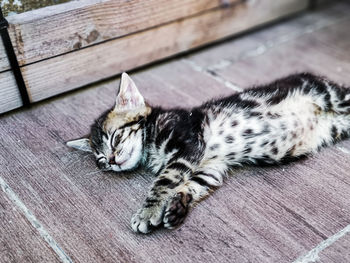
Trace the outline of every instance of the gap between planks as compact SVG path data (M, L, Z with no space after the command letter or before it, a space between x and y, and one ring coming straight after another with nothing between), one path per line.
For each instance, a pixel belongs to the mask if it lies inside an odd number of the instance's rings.
M61 262L66 263L72 263L73 261L72 260L59 245L51 236L36 217L35 216L25 205L19 198L15 192L12 189L4 180L1 176L0 178L0 184L1 188L3 191L8 197L16 206L22 212L25 217L38 232L40 235L44 240L53 250L57 255Z
M228 88L233 90L237 92L239 92L243 91L243 89L235 84L225 79L217 74L216 73L216 72L209 70L200 66L192 60L191 60L187 58L183 58L182 61L186 63L192 67L195 71L203 73L208 76L214 79L218 82L223 84Z
M344 236L348 233L350 233L350 225L347 225L347 226L332 236L325 240L320 243L306 254L305 255L300 257L293 262L294 263L306 263L315 262L320 259L319 254L321 252L325 249L330 246L334 243L339 239Z

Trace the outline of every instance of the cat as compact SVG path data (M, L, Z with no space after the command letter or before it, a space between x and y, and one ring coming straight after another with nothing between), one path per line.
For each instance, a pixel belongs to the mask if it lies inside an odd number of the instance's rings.
M171 229L177 227L183 222L191 206L222 185L226 174L242 164L276 164L289 161L316 152L322 147L333 143L348 136L350 132L350 90L317 76L307 73L295 74L261 87L251 88L224 98L212 100L191 109L165 109L148 105L132 80L127 74L123 72L115 105L95 121L91 128L90 137L67 142L67 146L94 153L98 167L103 170L119 172L134 170L141 166L148 168L150 174L157 176L142 206L131 219L131 227L135 232L147 233L160 226Z

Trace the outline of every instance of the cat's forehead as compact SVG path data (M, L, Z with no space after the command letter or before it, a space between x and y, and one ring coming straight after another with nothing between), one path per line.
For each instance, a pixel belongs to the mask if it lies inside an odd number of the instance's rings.
M128 123L135 121L139 118L139 115L135 114L133 114L130 112L118 112L112 111L106 116L106 120L105 118L103 126L104 131L108 133L117 129L121 127L126 125Z
M137 121L141 118L146 116L151 112L151 108L149 107L143 107L141 108L136 110L124 111L117 111L113 110L108 113L105 119L103 124L103 128L106 133L109 133L114 131L119 128L124 126L129 123Z

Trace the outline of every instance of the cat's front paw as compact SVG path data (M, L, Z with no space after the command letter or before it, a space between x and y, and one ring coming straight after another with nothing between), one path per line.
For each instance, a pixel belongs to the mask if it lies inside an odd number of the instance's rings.
M145 234L151 232L153 228L159 226L162 222L164 211L165 206L152 206L150 207L144 207L138 210L133 216L131 220L131 226L134 232L143 233Z
M168 204L167 208L165 212L163 220L164 226L165 228L172 229L180 225L184 220L188 213L190 203L192 200L192 195L188 193L178 192Z

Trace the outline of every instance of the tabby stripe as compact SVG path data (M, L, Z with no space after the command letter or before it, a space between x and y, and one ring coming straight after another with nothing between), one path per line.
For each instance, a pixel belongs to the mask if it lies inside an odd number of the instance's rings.
M350 100L346 100L348 101L344 101L337 106L341 107L349 107L350 105Z
M209 187L211 187L211 185L205 180L199 177L191 177L190 180L195 182L202 186Z
M150 199L148 198L144 201L147 203L155 203L159 201L155 199Z
M111 138L110 145L113 150L115 143L115 138L114 137L117 130L116 130L112 133Z
M101 159L106 159L106 157L102 156L103 157L99 157L97 160L98 163Z
M171 189L175 188L178 184L179 183L174 182L171 180L167 178L163 178L163 179L158 180L155 184L156 187L161 186L167 186L167 188Z
M123 129L124 128L129 127L135 124L139 124L143 123L141 121L145 118L143 117L138 117L140 118L134 121L132 121L123 125L120 127L119 128L119 129Z
M208 177L213 179L219 183L221 183L219 179L215 176L212 174L202 173L199 172L195 173L195 175L200 176Z
M176 163L173 163L166 168L168 169L172 169L184 172L187 172L191 170L191 169L184 164L179 162L174 162Z
M155 143L156 147L159 148L160 148L161 145L165 142L171 139L169 138L172 132L171 130L164 129L162 130L161 130L156 138Z

